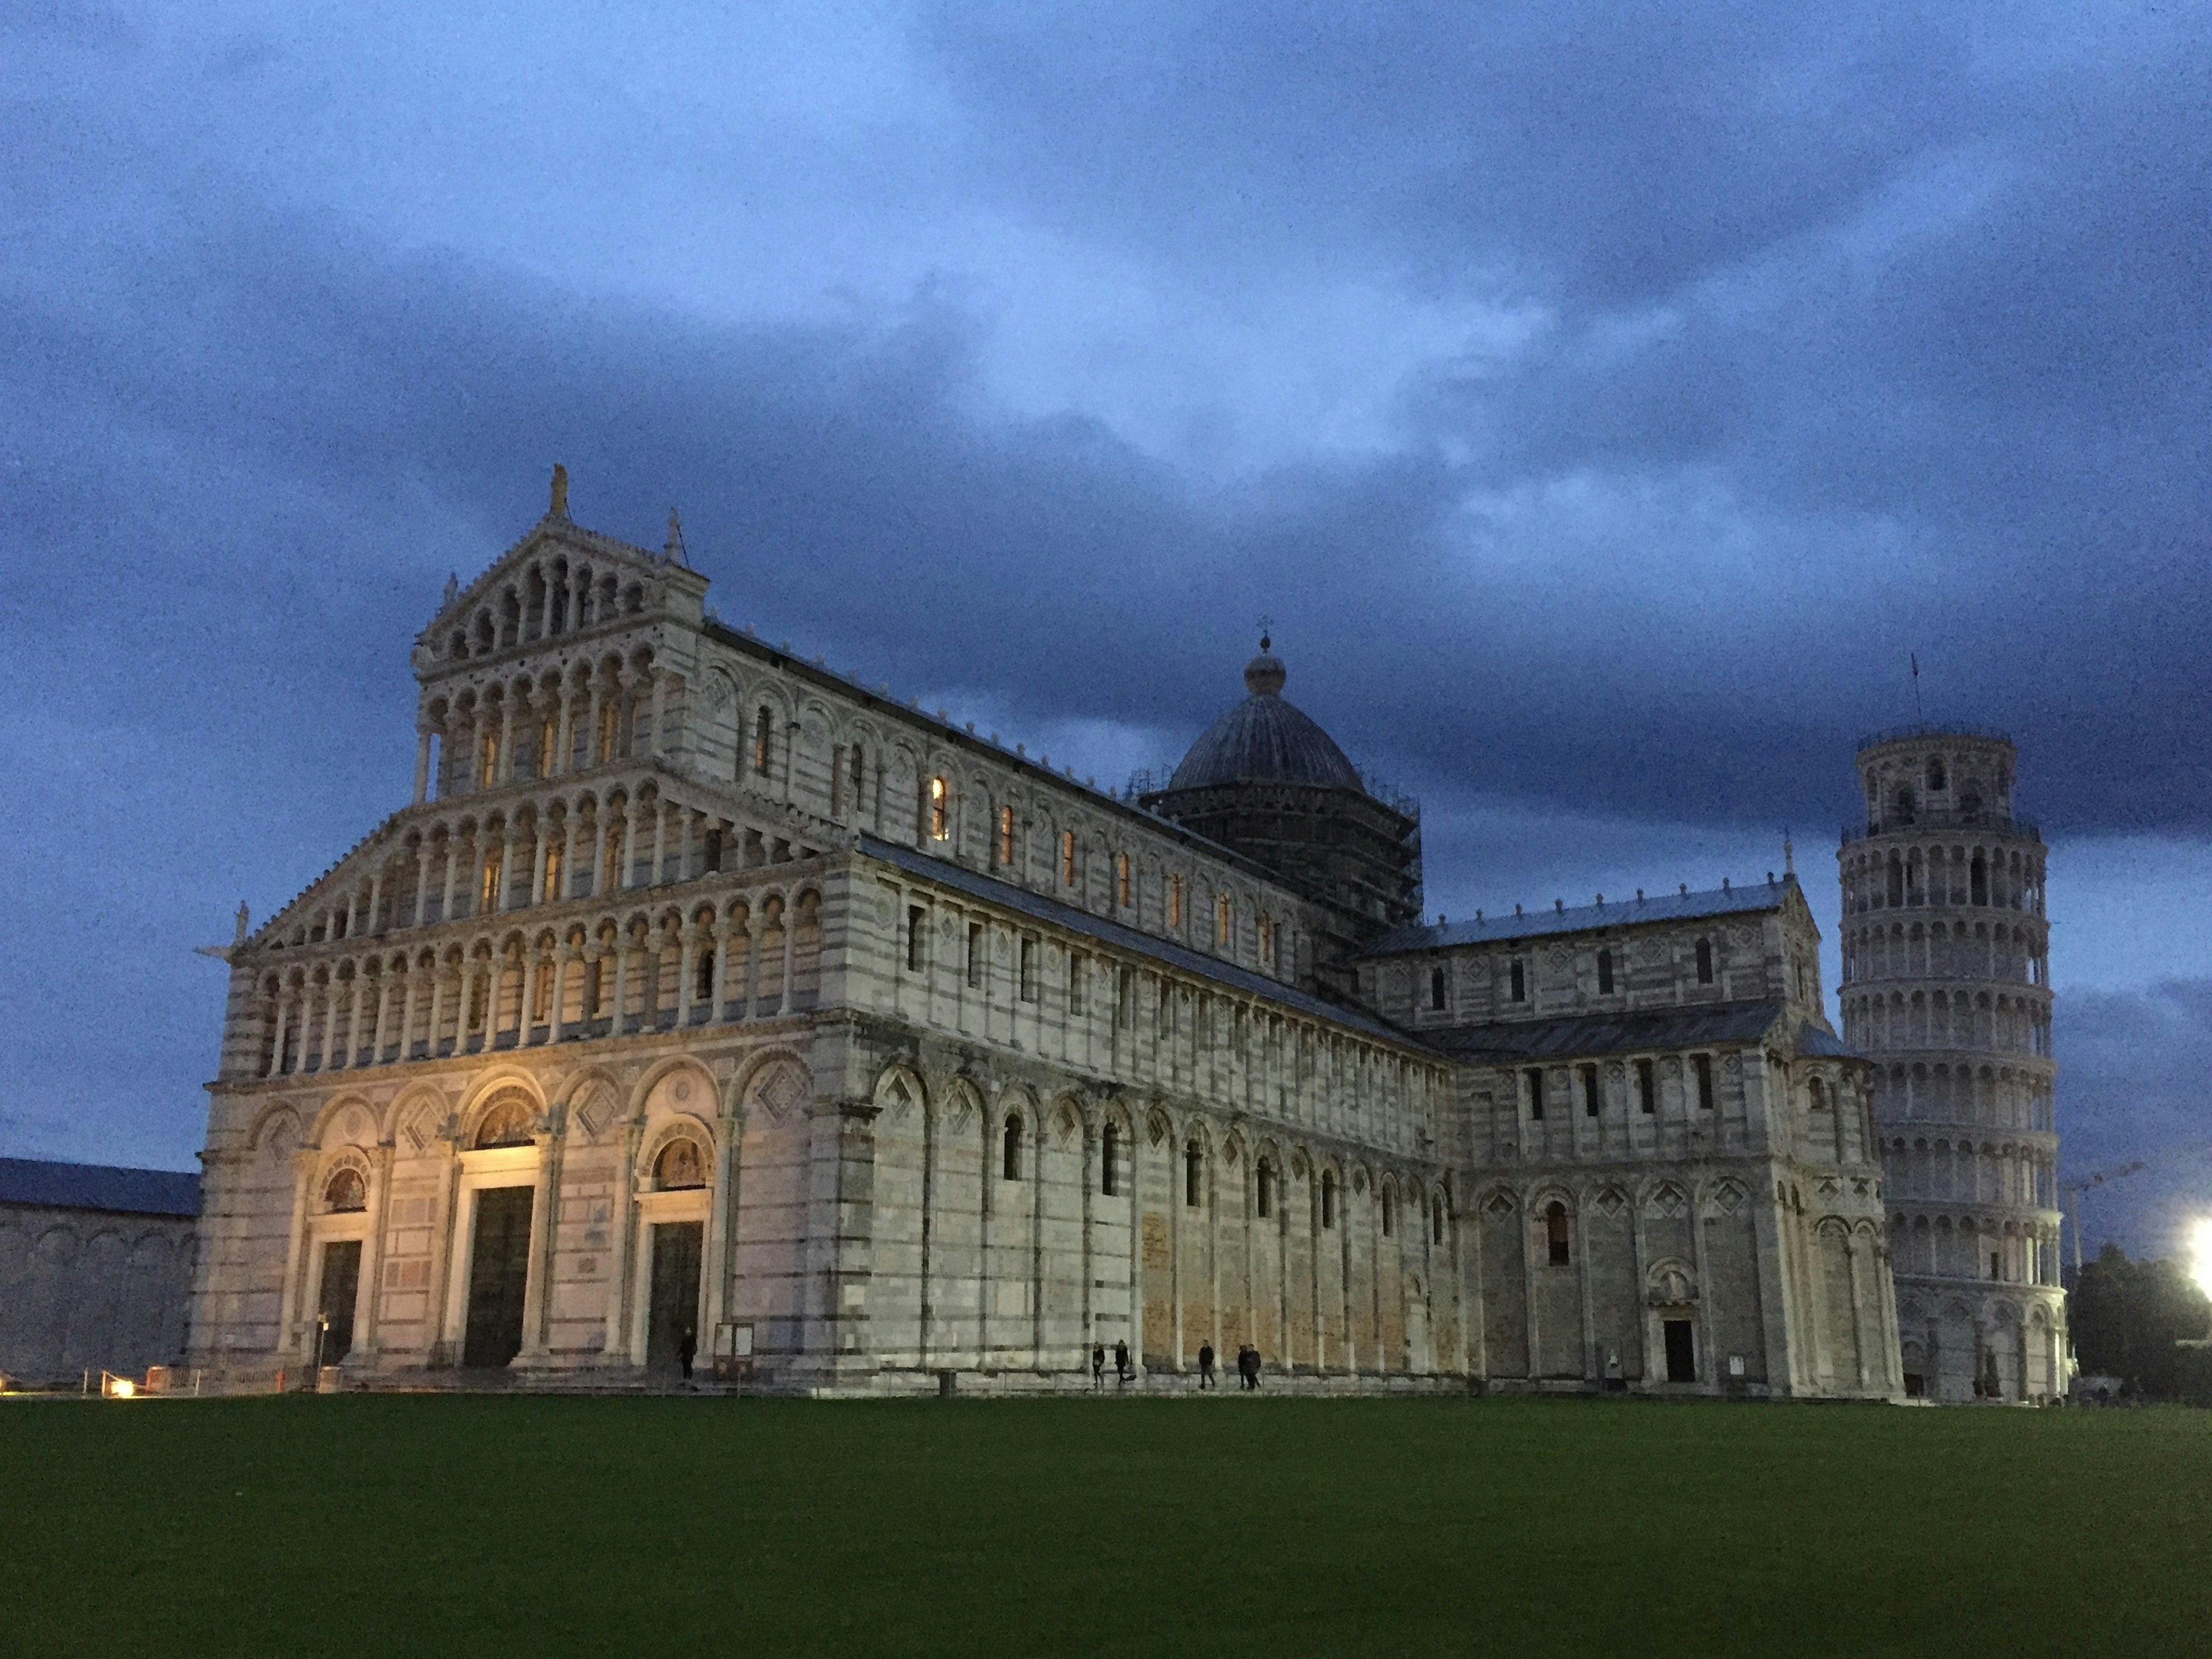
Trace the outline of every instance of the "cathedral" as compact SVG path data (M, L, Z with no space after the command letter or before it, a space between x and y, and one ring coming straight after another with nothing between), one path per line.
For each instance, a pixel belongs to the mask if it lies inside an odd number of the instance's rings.
M1875 1400L2008 1382L2011 1398L2055 1389L2057 1291L2033 1297L2002 1351L1984 1297L1955 1325L1936 1270L1981 1269L1946 1207L1942 1255L1898 1264L1888 1191L1918 1153L1880 1106L1915 1085L1844 1044L1823 1016L1817 929L1795 876L1445 923L1422 915L1418 808L1371 787L1285 693L1287 670L1263 643L1235 701L1160 787L1116 792L716 619L674 530L659 554L579 527L556 472L552 510L471 585L452 584L411 658L419 691L414 796L258 928L240 914L206 1150L190 1362L240 1387L332 1366L345 1384L636 1387L678 1380L787 1393L1008 1392L1091 1387L1093 1349L1127 1349L1133 1389L1189 1387L1201 1355L1255 1350L1273 1386L1324 1391L1513 1389ZM1901 963L1864 912L1847 908L1852 964ZM1998 1245L1994 1272L2041 1282L2041 1231ZM1847 845L1845 878L1887 901L1900 879ZM1845 1000L1884 1040L1906 1019ZM1926 1317L1899 1335L1899 1282Z

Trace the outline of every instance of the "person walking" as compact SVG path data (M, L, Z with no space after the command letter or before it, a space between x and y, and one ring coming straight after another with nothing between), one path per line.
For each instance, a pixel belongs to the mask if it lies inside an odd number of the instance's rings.
M1103 1345L1094 1344L1091 1355L1091 1364L1094 1391L1103 1390L1103 1375L1105 1360L1105 1351Z
M1125 1388L1130 1379L1130 1367L1128 1349L1125 1340L1117 1340L1114 1351L1114 1356L1118 1383Z
M1199 1352L1200 1384L1201 1391L1216 1387L1215 1370L1216 1354L1211 1342L1202 1344Z
M1247 1391L1258 1391L1260 1387L1261 1358L1256 1349L1248 1345L1240 1352L1239 1362L1243 1389Z

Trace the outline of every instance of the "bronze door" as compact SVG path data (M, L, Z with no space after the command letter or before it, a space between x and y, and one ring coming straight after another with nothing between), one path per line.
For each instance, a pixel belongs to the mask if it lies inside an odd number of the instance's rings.
M521 1348L533 1191L529 1186L485 1188L478 1192L470 1276L467 1326L462 1364L470 1367L503 1367Z
M323 1251L318 1312L326 1325L320 1340L319 1363L327 1366L341 1364L349 1352L353 1339L362 1248L359 1240L329 1243Z
M1698 1380L1694 1356L1693 1323L1687 1320L1665 1320L1662 1324L1668 1382L1693 1382Z
M700 1222L661 1224L653 1227L651 1284L646 1364L654 1371L678 1373L696 1350L703 1226Z

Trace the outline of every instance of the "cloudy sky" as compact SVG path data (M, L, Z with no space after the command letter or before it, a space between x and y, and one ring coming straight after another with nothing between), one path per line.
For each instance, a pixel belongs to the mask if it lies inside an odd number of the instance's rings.
M1928 717L2008 727L2050 859L2064 1161L2077 1173L2142 1157L2154 1167L2091 1199L2087 1234L2158 1251L2212 1192L2212 778L2204 619L2212 593L2212 33L2204 4L1583 6L877 5L380 7L0 0L0 757L21 792L9 817L0 1152L189 1165L214 1065L223 972L191 947L227 939L238 900L266 915L407 798L414 739L407 649L451 570L468 580L542 512L549 464L566 461L580 522L653 545L674 503L721 612L1109 778L1167 763L1228 701L1265 615L1304 706L1362 764L1423 799L1432 911L1764 877L1788 832L1832 946L1836 831L1855 809L1854 739L1913 718L1912 654Z

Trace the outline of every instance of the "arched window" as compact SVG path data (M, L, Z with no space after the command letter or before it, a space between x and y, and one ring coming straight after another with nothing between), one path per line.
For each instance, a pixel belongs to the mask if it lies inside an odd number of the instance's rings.
M1697 942L1695 950L1697 980L1701 985L1713 982L1713 957L1711 940L1707 938L1700 938Z
M659 1153L654 1165L655 1188L663 1191L699 1188L706 1184L704 1158L697 1143L687 1138L672 1140Z
M1076 881L1076 838L1073 830L1065 830L1060 836L1060 855L1063 886L1073 887Z
M1430 988L1430 1007L1436 1012L1445 1009L1447 996L1447 979L1444 969L1439 966L1431 969Z
M753 770L756 775L765 776L769 775L772 758L773 730L771 711L767 706L761 706L757 712L753 750Z
M484 1118L474 1139L477 1149L530 1145L534 1114L527 1103L517 1097L510 1097L495 1104Z
M1902 786L1897 790L1894 799L1895 815L1899 824L1910 825L1916 821L1916 798L1910 786Z
M1596 958L1597 985L1600 994L1611 994L1614 988L1614 969L1613 955L1609 950L1600 950Z
M1130 856L1125 852L1115 855L1116 904L1125 909L1132 904L1132 873Z
M1976 907L1988 904L1989 884L1987 863L1984 855L1978 853L1973 856L1970 867L1970 900Z
M1393 1235L1395 1225L1395 1212L1394 1192L1386 1186L1381 1192L1380 1214L1382 1232L1386 1237Z
M1270 1161L1262 1158L1257 1165L1255 1194L1257 1216L1261 1218L1268 1218L1273 1213L1274 1187L1274 1170Z
M941 841L949 839L949 786L946 779L940 775L931 777L928 786L928 830L932 839Z
M1321 1194L1321 1219L1323 1229L1333 1229L1335 1224L1337 1183L1334 1172L1325 1170L1322 1175Z
M1216 914L1215 939L1217 947L1225 947L1230 942L1231 928L1231 900L1226 893L1217 895L1215 908Z
M700 951L697 961L694 997L696 1001L710 1002L714 995L716 959L716 952L711 945ZM544 976L541 975L541 983L550 982Z
M1926 775L1926 786L1930 792L1941 791L1947 787L1947 778L1945 766L1942 758L1938 757L1930 759L1928 764Z
M1570 1222L1564 1202L1555 1200L1546 1209L1546 1221L1549 1266L1562 1267L1571 1266L1571 1255Z
M1169 877L1168 902L1168 926L1180 927L1183 923L1183 877L1178 873Z
M1002 1162L1002 1176L1005 1180L1013 1181L1020 1179L1023 1127L1019 1115L1011 1114L1005 1120L1003 1137Z
M1439 1244L1444 1242L1445 1217L1444 1204L1441 1194L1431 1197L1431 1242Z
M1521 959L1516 958L1511 961L1510 968L1510 995L1512 1002L1526 1001L1526 979L1524 963Z
M1101 1192L1105 1196L1117 1196L1119 1193L1119 1164L1121 1145L1121 1133L1116 1123L1109 1121L1104 1126L1102 1135L1101 1155Z
M324 1195L326 1210L334 1212L356 1212L366 1210L366 1184L361 1172L350 1167L342 1167L333 1172L327 1182Z
M1826 1110L1826 1091L1821 1081L1818 1078L1809 1080L1808 1091L1811 1109L1815 1111Z
M1186 1147L1185 1200L1187 1207L1197 1208L1201 1206L1203 1158L1201 1146L1194 1139Z
M996 862L1002 866L1009 866L1014 862L1014 813L1012 805L1001 805L998 811L997 828Z

